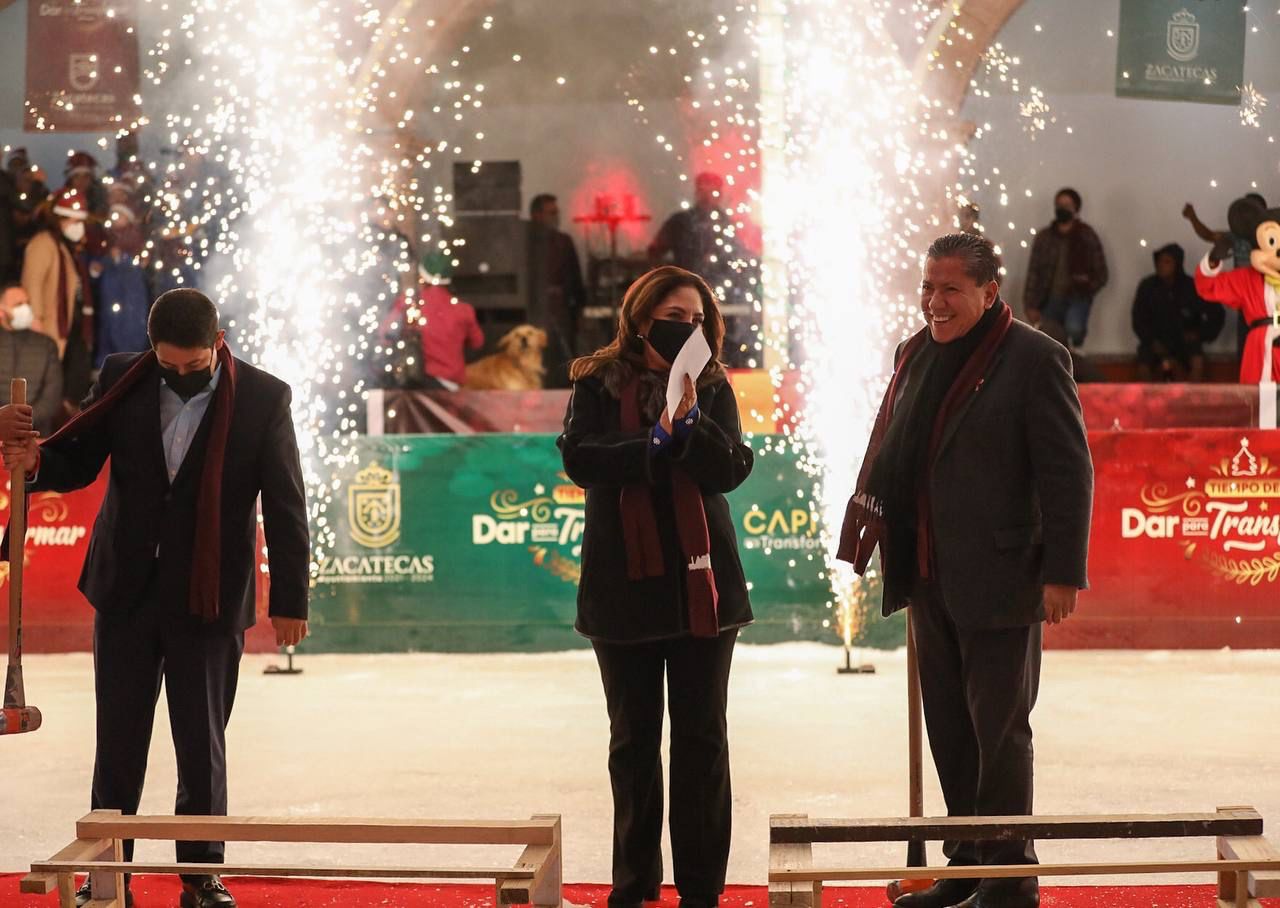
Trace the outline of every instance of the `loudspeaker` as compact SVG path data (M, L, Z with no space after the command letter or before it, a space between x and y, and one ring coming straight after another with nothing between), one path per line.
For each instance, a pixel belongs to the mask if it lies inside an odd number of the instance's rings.
M519 161L495 161L475 163L455 162L453 166L454 198L454 211L460 215L481 213L494 214L519 214L522 210L521 187L521 167Z
M449 234L454 243L453 254L458 263L454 273L451 288L458 297L473 305L478 310L506 310L510 317L525 320L529 302L528 255L528 224L515 215L491 216L457 216Z

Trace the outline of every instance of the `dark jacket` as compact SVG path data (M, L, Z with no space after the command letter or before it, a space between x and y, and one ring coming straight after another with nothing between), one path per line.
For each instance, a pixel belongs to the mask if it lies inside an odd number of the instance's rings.
M1194 279L1184 271L1185 254L1178 244L1169 244L1153 252L1153 261L1166 253L1175 258L1178 270L1171 284L1163 282L1155 273L1141 280L1136 292L1132 313L1132 325L1141 345L1140 352L1154 352L1157 343L1170 355L1182 357L1195 352L1199 345L1214 340L1221 332L1225 319L1225 310L1220 304L1206 302L1197 293Z
M11 380L18 377L27 379L27 403L32 406L34 427L44 438L52 434L55 419L62 407L62 368L56 343L46 335L32 330L12 331L0 330L0 389L0 393L7 395Z
M630 643L682 636L688 633L683 566L671 496L670 465L677 462L701 488L710 537L712 565L719 597L718 614L721 629L744 626L753 620L732 518L724 494L737 488L748 476L753 466L753 451L741 440L739 415L733 389L721 378L698 389L700 418L691 437L665 453L652 453L652 430L622 433L619 400L599 378L591 377L575 382L559 444L566 474L587 493L576 628L583 636L600 641ZM636 581L629 580L619 501L623 486L635 483L651 487L666 568L665 576Z
M1069 274L1085 276L1078 282L1073 281L1072 294L1092 299L1107 282L1109 275L1105 255L1099 238L1095 231L1083 221L1077 220L1072 229L1066 234ZM1027 274L1023 297L1025 309L1040 310L1047 304L1052 287L1056 262L1056 240L1062 236L1052 222L1038 232L1034 241L1027 267Z
M128 612L136 606L153 575L158 596L189 621L188 599L200 474L215 407L212 400L174 482L169 484L162 445L159 408L160 376L153 378L145 377L121 399L106 421L85 434L44 445L34 490L71 491L92 484L110 457L110 482L94 526L79 587L94 608L105 614ZM255 623L257 500L261 494L263 523L270 557L270 615L307 618L310 550L304 487L290 409L289 385L237 358L237 387L221 485L221 542L220 615L215 627L232 633ZM139 355L109 356L85 404L97 399L118 379Z
M8 282L17 280L21 274L17 227L14 213L18 204L16 187L12 178L6 170L0 170L0 291Z
M1087 588L1087 555L1093 495L1093 470L1080 404L1066 348L1025 324L1014 320L983 381L947 423L930 477L931 521L938 582L952 618L960 627L986 629L1026 626L1044 620L1043 586L1048 583ZM885 600L886 616L908 604Z

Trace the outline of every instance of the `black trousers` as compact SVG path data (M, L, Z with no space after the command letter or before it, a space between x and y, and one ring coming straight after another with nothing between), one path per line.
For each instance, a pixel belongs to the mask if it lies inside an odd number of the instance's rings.
M234 701L244 634L207 630L192 622L185 613L186 603L162 602L148 594L136 609L126 615L96 615L94 633L96 716L96 747L91 804L93 809L118 809L127 815L136 814L142 793L157 700L164 682L178 773L175 813L179 815L227 815L225 732ZM176 855L178 862L223 863L223 842L177 842ZM133 841L124 842L125 860L132 860Z
M918 581L913 592L910 616L917 647L924 716L931 750L950 816L1030 815L1033 807L1033 752L1030 714L1037 698L1041 663L1042 625L993 630L961 628L954 623L936 585ZM945 842L944 853L953 864L1007 864L1038 863L1033 842L1028 840L996 842Z
M713 639L686 637L640 644L593 643L603 682L610 722L609 764L614 810L611 906L635 906L659 888L664 874L660 847L664 804L661 748L664 708L663 683L665 672L671 721L670 768L670 826L675 884L682 898L697 898L714 905L724 887L730 846L732 809L726 711L729 674L737 631L732 629Z

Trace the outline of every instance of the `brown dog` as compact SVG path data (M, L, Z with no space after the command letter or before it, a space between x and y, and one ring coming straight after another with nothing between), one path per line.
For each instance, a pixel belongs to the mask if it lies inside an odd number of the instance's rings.
M544 375L543 354L548 342L547 332L532 325L522 325L510 331L497 342L498 352L483 358L467 366L463 387L470 390L537 390L542 388Z

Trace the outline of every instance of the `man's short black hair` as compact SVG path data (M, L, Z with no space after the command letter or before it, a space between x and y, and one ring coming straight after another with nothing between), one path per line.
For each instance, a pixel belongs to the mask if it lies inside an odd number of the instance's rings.
M555 195L547 193L543 193L534 196L530 203L530 216L537 216L545 205L557 202L557 199Z
M932 259L957 258L962 261L966 274L981 287L993 281L999 282L1000 262L993 243L982 234L952 233L936 238L928 249L926 257Z
M182 349L213 347L219 330L219 319L217 309L211 300L197 289L180 288L165 292L156 300L151 309L148 321L148 335L153 347L161 343L167 343Z
M1076 214L1080 212L1082 208L1082 199L1079 193L1071 187L1063 187L1054 196L1055 201L1061 196L1066 195L1074 202Z

